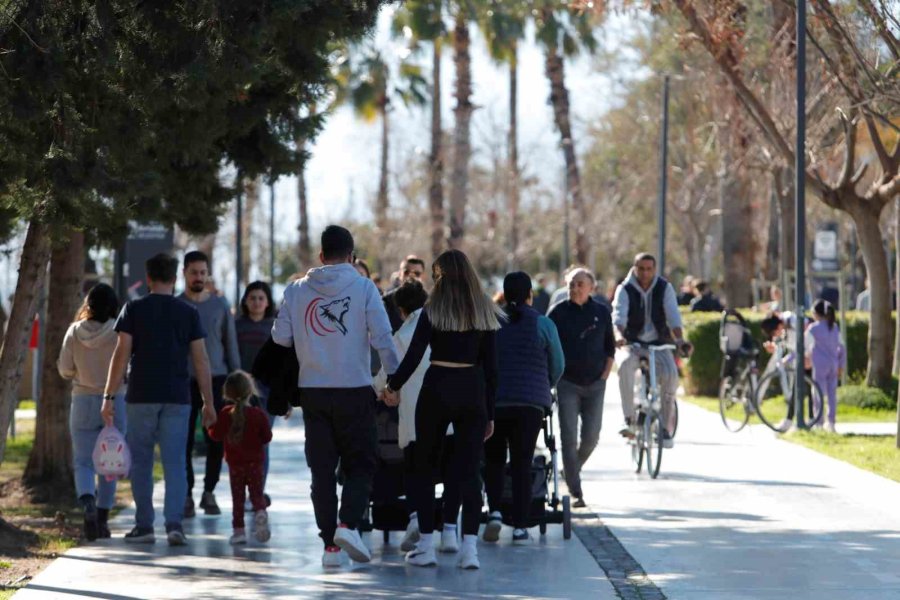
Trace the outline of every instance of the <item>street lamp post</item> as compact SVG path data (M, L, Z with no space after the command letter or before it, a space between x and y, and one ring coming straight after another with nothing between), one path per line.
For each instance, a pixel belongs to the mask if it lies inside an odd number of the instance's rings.
M796 425L798 429L806 429L804 414L805 380L804 356L805 280L806 276L805 265L806 227L805 202L805 147L806 125L805 113L806 93L806 63L805 59L806 37L806 0L796 0L796 133L795 156L796 264L796 324L795 405Z
M240 304L242 280L241 282L243 258L242 244L243 199L243 179L240 173L238 173L237 182L236 207L236 241L235 248L236 258L235 281L235 305Z
M663 84L662 125L660 143L660 174L658 208L658 249L657 254L658 272L661 276L665 276L666 217L667 175L668 136L669 116L669 92L670 76L665 74Z

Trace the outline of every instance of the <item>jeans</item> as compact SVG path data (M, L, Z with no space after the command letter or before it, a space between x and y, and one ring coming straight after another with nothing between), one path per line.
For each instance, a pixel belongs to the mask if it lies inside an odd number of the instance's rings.
M543 424L543 408L536 406L501 406L496 408L494 434L485 444L485 486L490 512L500 511L504 485L504 471L508 448L512 486L512 510L513 524L515 528L528 528L532 496L532 466L537 439Z
M656 362L656 373L660 391L662 396L662 407L661 416L667 430L671 432L674 428L674 408L678 385L678 373L673 354L669 351L655 352ZM623 414L626 420L632 420L635 414L634 401L634 396L636 373L640 365L640 356L649 356L648 350L637 350L627 347L617 352L616 361L618 366L619 382Z
M586 386L578 385L562 378L557 385L559 418L563 463L566 483L572 495L578 498L582 497L582 492L580 472L583 466L590 457L598 442L602 423L603 409L606 381L602 378ZM579 444L578 425L579 416L581 420L580 442Z
M371 386L359 388L300 388L300 398L305 428L305 455L312 477L311 494L316 521L325 547L333 546L338 520L352 529L356 529L368 506L372 488L372 482L376 468L377 436L375 416L375 394ZM340 510L338 512L336 471L339 463L344 477Z
M180 527L183 517L184 506L187 493L186 460L185 450L191 406L187 404L131 403L127 405L128 431L126 438L132 455L131 482L136 508L136 525L141 528L152 528L155 518L153 503L153 480L154 446L159 443L165 485L164 513L167 530L172 526Z
M73 449L74 476L76 493L79 498L84 495L97 496L97 508L110 509L115 501L116 481L107 481L105 477L98 477L94 471L93 452L97 438L104 425L100 412L102 401L102 394L73 394L69 418L69 423ZM114 425L122 434L126 433L126 419L125 394L122 392L116 395L114 403L115 410Z
M192 404L189 417L190 421L186 441L187 488L189 496L192 493L195 481L192 459L197 421L202 409L203 401L197 381L192 378L190 383ZM204 427L203 434L206 444L206 458L204 484L204 492L213 492L220 478L224 452L224 443L213 441ZM216 414L225 406L222 396L223 387L227 376L212 376L213 402Z

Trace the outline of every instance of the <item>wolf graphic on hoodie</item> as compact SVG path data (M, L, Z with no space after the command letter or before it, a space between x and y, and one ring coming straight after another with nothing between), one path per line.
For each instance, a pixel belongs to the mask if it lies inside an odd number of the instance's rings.
M360 275L350 263L312 268L304 278L289 285L285 290L283 302L272 329L272 338L276 344L286 347L294 346L300 366L298 388L352 388L372 385L370 346L378 352L387 373L393 373L400 364L392 338L391 326L378 290L372 281Z

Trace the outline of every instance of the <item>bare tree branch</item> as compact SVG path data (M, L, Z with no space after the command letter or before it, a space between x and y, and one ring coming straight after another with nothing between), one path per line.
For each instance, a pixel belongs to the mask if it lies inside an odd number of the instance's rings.
M857 0L859 4L869 17L890 51L896 60L900 60L900 41L889 29L883 17L874 6L870 0Z
M853 172L855 160L856 134L856 124L855 119L852 123L848 118L844 111L839 108L837 108L844 131L845 142L844 140L845 151L844 162L841 174L836 187L839 188L846 188L850 183Z

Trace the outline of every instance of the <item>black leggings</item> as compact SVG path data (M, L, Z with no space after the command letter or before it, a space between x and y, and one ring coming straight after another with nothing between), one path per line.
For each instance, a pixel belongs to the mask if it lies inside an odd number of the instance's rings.
M417 512L421 534L431 534L434 529L434 509L435 493L433 474L436 466L440 464L441 450L448 425L452 423L454 430L454 447L449 476L458 486L462 502L462 534L477 535L482 507L481 484L479 470L483 452L484 435L487 423L484 374L479 367L460 368L442 367L431 365L426 373L416 408L416 444L413 463L413 505Z
M512 483L512 515L514 528L527 528L532 497L532 485L531 470L537 438L543 424L543 409L535 406L501 406L496 409L494 434L485 444L486 465L485 474L485 484L490 511L499 511L504 487L504 469L509 448L510 468Z
M441 518L443 524L456 524L460 510L460 494L457 481L452 475L452 462L455 454L454 447L454 435L445 435L443 441L443 448L441 452L440 468L435 470L435 474L443 484L444 489L442 497ZM416 442L412 441L404 448L406 493L410 501L411 508L415 510L412 499L415 495L415 464Z

